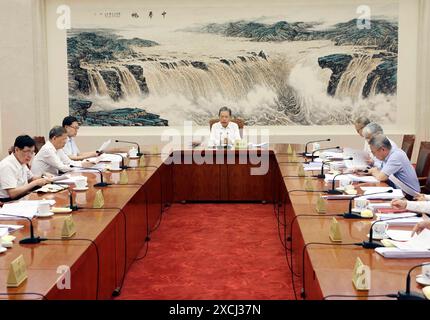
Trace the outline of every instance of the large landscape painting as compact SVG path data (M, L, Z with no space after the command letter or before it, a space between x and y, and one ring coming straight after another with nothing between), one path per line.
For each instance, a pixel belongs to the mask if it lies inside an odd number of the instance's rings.
M148 8L132 8L120 11L120 17L112 24L113 19L90 21L74 21L67 35L67 48L69 75L69 113L78 116L84 126L181 126L185 120L191 120L197 125L206 126L211 118L215 118L220 107L229 106L237 117L244 118L246 126L321 125L348 125L358 116L365 115L375 121L392 124L396 122L397 106L398 26L398 3L388 0L371 7L370 21L363 21L355 6L346 1L341 5L312 5L270 4L271 0L248 6L244 0L243 5L182 7L177 4L171 6ZM94 16L103 14L93 11Z

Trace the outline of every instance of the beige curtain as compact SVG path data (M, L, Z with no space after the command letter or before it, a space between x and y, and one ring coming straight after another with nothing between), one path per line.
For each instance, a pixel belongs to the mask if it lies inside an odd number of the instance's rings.
M418 42L417 59L418 63L417 74L417 113L416 130L418 142L423 141L430 141L430 1L426 0L420 0L418 34ZM416 144L417 149L420 144Z

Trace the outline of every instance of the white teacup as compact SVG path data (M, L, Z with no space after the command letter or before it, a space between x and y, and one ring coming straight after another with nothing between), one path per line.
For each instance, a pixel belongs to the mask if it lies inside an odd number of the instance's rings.
M121 161L112 161L111 164L111 169L114 170L120 170L120 165Z
M84 189L83 188L87 187L87 177L83 176L80 176L75 179L75 182L76 188L80 189Z
M355 199L354 200L354 207L358 209L363 209L363 210L367 208L370 202L368 201L370 200L357 198Z
M138 150L135 148L131 148L129 151L129 156L132 157L137 157Z
M40 202L37 209L38 215L45 215L49 214L50 210L50 206L48 202Z
M386 237L386 231L388 230L388 226L389 226L387 222L381 222L383 221L374 223L373 228L372 226L373 234L373 238L378 239L382 239Z

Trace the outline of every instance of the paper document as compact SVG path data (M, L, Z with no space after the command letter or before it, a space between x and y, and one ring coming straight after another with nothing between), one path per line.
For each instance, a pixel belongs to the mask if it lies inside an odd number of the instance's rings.
M344 157L347 158L353 157L353 160L347 160L346 159L345 164L347 168L356 169L365 169L368 165L366 161L369 157L369 155L366 151L349 148L344 148Z
M360 176L352 174L344 174L346 175L341 175L337 176L335 180L337 181L346 180L348 179L354 182L360 182L373 183L377 183L379 182L375 177L371 176ZM330 174L326 175L325 181L333 181L334 175Z
M23 225L14 225L4 224L0 224L0 228L7 228L9 233L12 232L13 232L24 227Z
M402 182L397 178L393 175L390 175L389 178L390 182L391 181L397 186L405 193L409 195L414 197L418 195L419 193L414 190Z
M268 142L264 142L259 144L249 143L248 146L252 148L256 148L260 147L261 148L268 147L269 145L269 143Z
M412 231L410 230L404 230L388 229L386 232L387 236L392 240L397 241L409 241L412 237L411 238Z
M377 218L382 221L386 220L387 224L391 226L413 226L423 220L423 218L419 217L417 217L415 213L409 212L405 212L407 213L397 213L392 214L388 213L384 214L376 214ZM397 218L394 220L387 220L389 219L394 219L392 218Z
M420 234L416 235L413 236L410 240L405 242L399 241L390 240L390 242L398 248L404 250L425 251L429 251L430 249L430 230L426 229L424 229Z
M411 250L403 250L398 248L388 247L380 247L375 249L376 252L386 258L401 258L408 259L419 258L430 258L430 250L417 250L419 251ZM392 241L390 240L386 240L390 242Z
M120 153L116 154L103 154L98 157L99 159L99 161L107 162L118 161L122 161L122 158L126 158L127 157L127 153Z
M105 151L110 144L111 143L111 139L110 139L106 141L100 146L100 147L97 151L101 152Z
M8 235L9 232L8 228L6 228L0 227L0 238L6 235Z

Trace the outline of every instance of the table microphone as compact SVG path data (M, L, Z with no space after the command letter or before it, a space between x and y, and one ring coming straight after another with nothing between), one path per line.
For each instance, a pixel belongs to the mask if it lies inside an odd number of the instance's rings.
M430 264L430 262L426 262L428 263L424 263L413 266L408 272L406 282L406 290L404 291L399 291L397 297L398 300L426 300L426 299L422 294L410 291L410 287L411 277L410 275L413 270L419 267L425 266Z
M88 168L72 165L70 165L71 168L75 168L89 170L87 169L96 171L100 173L100 182L95 184L94 183L94 187L105 187L112 184L108 183L107 183L103 181L103 174L101 170L94 168Z
M125 165L124 162L124 157L119 153L114 153L114 155L117 155L121 157L121 164L120 168L124 170L125 169L131 168L130 167Z
M314 154L317 152L325 150L336 149L340 149L340 147L338 146L335 147L321 148L313 151L311 155L311 162L317 157ZM309 163L307 162L306 162L304 163Z
M67 190L69 194L69 208L73 211L77 211L79 209L78 206L74 205L73 202L73 194L69 187L67 186L68 187L63 189L63 190ZM50 183L56 185L63 187L64 187L64 185L59 183L53 182Z
M332 185L332 189L327 191L328 194L335 195L340 195L344 193L340 191L335 189L335 185L336 177L340 176L341 175L348 175L345 173L340 173L336 175L333 178Z
M310 143L324 142L328 142L332 140L330 139L324 139L322 140L310 141L305 144L305 151L303 151L305 152L298 154L303 156L306 157L307 152L308 154L307 148Z
M137 156L139 156L139 157L143 155L144 154L140 152L140 147L138 143L136 142L127 141L121 140L115 140L115 142L132 144L136 145L138 150Z
M360 214L352 213L352 201L357 198L360 197L364 197L372 195L389 193L393 193L393 191L391 188L390 190L382 192L378 192L364 195L365 194L357 195L356 195L350 198L349 203L349 210L348 212L343 214L343 217L347 219L361 219L363 218Z
M324 165L330 162L336 162L339 160L327 160L322 162L321 170L320 175L319 173L316 177L320 179L325 179L324 169ZM348 160L353 160L353 158L352 157L348 158L342 159L343 161Z
M46 238L36 237L34 235L34 230L33 226L32 221L31 219L25 216L16 215L12 215L6 214L1 213L0 216L18 217L21 218L27 219L30 223L30 236L31 237L22 239L18 242L21 244L37 244L41 242L42 241L44 241L48 240Z
M362 243L362 247L366 249L374 249L380 247L384 247L384 245L382 243L373 241L373 227L376 223L388 221L393 220L404 219L407 217L394 217L396 218L391 218L387 219L377 220L372 223L370 227L369 234L369 241L363 241ZM420 213L416 213L414 216L418 217L422 217L422 214Z

